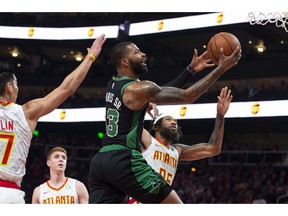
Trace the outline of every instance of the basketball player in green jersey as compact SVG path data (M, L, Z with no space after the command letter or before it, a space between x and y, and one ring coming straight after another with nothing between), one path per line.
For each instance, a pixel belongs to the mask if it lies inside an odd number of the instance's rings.
M184 90L173 87L160 87L152 81L141 81L138 79L140 75L148 71L146 64L146 56L134 43L128 42L122 42L113 47L111 54L111 61L117 70L117 76L112 77L107 86L106 99L106 134L103 142L104 146L100 150L91 160L89 174L89 203L128 203L128 195L142 203L183 203L169 184L167 184L163 177L152 169L147 163L143 157L141 151L141 138L145 114L150 102L157 104L175 104L192 103L196 100L222 75L229 69L237 64L241 57L241 51L239 47L235 50L231 56L225 56L222 48L220 51L220 59L219 64L213 71L197 82ZM200 60L195 53L191 64L193 71L199 71L206 67L209 60L207 55Z

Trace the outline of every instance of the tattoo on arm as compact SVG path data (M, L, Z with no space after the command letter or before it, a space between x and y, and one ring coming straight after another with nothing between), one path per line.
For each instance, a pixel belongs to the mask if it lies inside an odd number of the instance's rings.
M211 136L208 143L211 145L215 145L215 144L219 143L219 139L223 139L224 122L224 117L221 117L217 116L215 122L215 126Z
M211 72L203 78L191 86L187 89L188 93L190 96L191 100L195 101L196 100L215 82L225 71L222 68L218 67Z

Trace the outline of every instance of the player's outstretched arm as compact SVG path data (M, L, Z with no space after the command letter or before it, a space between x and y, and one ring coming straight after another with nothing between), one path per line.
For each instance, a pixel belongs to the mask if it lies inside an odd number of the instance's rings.
M216 117L214 129L208 142L209 143L201 143L190 146L189 145L177 144L175 146L178 151L180 155L180 160L188 161L201 159L214 156L220 154L222 146L223 141L224 127L224 117L228 110L233 97L231 94L231 90L230 90L229 91L227 87L222 88L220 95L218 96L217 111L217 115Z
M55 89L45 97L37 99L30 101L23 105L23 109L27 120L32 131L34 126L35 127L39 118L51 112L55 109L61 104L69 97L75 92L86 76L93 62L98 56L101 52L102 46L105 43L106 39L104 34L103 34L95 40L90 48L87 49L88 53L80 65L73 71L68 75L60 85L60 86Z
M241 57L241 52L240 47L236 48L231 56L225 56L223 53L223 49L221 49L220 54L220 59L219 64L215 69L200 80L192 85L188 88L184 90L178 88L172 87L161 87L153 82L149 81L140 81L130 85L125 89L123 97L124 104L129 108L133 110L138 110L142 108L147 102L151 102L157 104L179 104L188 103L190 104L197 100L214 82L229 69L237 64Z
M199 57L197 49L194 49L194 54L190 64L174 79L162 86L168 86L172 87L183 88L186 83L197 73L201 72L203 69L214 66L216 65L210 62L212 62L210 58L209 59L208 51L206 51L202 54Z
M238 46L230 56L225 56L223 52L223 48L221 48L220 53L220 58L219 65L211 72L203 78L191 86L183 92L184 93L180 95L180 98L184 98L183 99L182 103L192 103L200 97L211 85L215 83L216 80L221 76L228 70L233 67L236 66L241 57L241 51L239 47Z

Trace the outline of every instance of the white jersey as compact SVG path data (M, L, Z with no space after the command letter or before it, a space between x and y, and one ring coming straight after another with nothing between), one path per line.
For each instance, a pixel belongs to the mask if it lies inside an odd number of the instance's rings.
M32 137L32 133L27 122L23 111L22 106L14 103L10 103L6 105L0 104L0 179L16 183L20 188L22 179L26 172L25 166Z
M40 185L40 194L39 198L40 204L79 204L78 195L77 196L76 185L76 179L66 177L66 180L63 185L58 188L55 188L49 185L48 181Z
M177 169L178 162L179 158L179 154L177 150L174 146L170 145L170 148L168 148L163 144L159 142L153 137L151 135L151 143L149 147L142 153L143 157L145 158L147 162L154 170L162 175L168 184L172 185Z

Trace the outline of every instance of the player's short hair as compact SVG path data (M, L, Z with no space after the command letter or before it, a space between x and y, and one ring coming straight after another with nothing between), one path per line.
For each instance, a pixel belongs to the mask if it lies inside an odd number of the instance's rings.
M13 67L9 64L5 62L0 62L0 95L2 95L5 91L6 85L8 82L12 82L14 78L14 71Z
M67 157L67 152L64 148L60 147L55 147L51 149L50 149L48 153L47 154L47 161L53 153L57 151L63 152Z
M117 44L112 48L111 52L110 57L111 64L116 68L120 65L120 62L123 57L129 52L128 46L133 43L131 42L122 42Z

